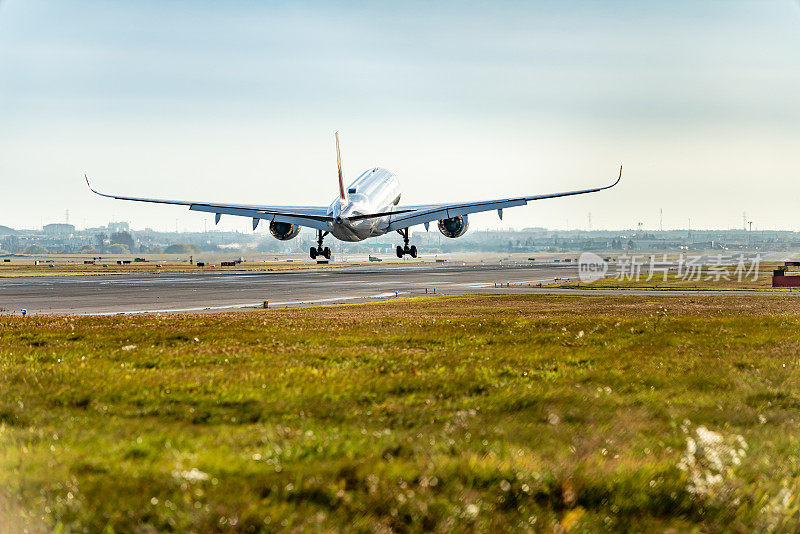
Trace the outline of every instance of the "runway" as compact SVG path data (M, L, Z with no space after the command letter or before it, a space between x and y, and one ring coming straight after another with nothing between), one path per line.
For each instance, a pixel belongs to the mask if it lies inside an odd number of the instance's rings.
M263 272L211 272L128 275L0 278L0 313L20 313L25 308L29 314L99 314L212 311L263 306L265 300L271 307L301 306L375 300L409 296L498 292L507 292L506 284L530 286L577 277L577 266L517 264L426 264L394 264Z
M559 289L545 286L557 280L577 279L576 265L532 264L427 264L395 264L262 272L210 272L127 275L0 278L0 313L19 314L24 309L30 314L92 314L169 313L215 311L262 307L265 300L271 308L362 302L402 297L437 295L524 293L569 295L668 295L771 294L771 291L674 291L631 289Z

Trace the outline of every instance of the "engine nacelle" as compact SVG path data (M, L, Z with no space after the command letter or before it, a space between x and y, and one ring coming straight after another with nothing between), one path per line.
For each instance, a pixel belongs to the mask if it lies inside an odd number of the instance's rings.
M468 230L468 219L466 215L446 219L438 220L438 228L443 235L449 238L456 238L461 236Z
M284 241L289 240L294 238L300 233L301 226L283 222L278 222L272 221L269 225L269 230L273 237L279 240Z

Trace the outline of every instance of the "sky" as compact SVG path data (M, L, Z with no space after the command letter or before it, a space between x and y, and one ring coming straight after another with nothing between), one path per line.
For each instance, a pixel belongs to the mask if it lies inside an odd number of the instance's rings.
M800 230L800 4L794 0L655 1L337 2L70 1L0 0L0 225L29 229L68 219L80 229L125 220L134 228L199 231L214 228L213 215L191 213L184 207L146 205L100 198L88 193L82 174L86 173L100 191L131 195L224 202L327 206L337 193L334 131L340 131L345 178L354 179L364 170L380 165L398 175L406 204L479 200L579 189L611 183L624 163L623 181L614 189L591 195L543 201L505 211L501 222L495 212L470 216L471 228L633 229L716 228L741 228L745 218L756 229ZM250 220L224 216L218 228L251 232Z

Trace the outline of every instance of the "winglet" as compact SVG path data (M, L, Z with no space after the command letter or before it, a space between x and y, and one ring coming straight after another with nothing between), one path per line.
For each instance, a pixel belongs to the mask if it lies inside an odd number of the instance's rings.
M616 181L612 184L603 188L604 189L609 189L615 186L621 181L622 173L622 167L623 169L622 163L620 166L619 175Z
M89 181L87 174L84 174L87 186L93 193L100 195L101 194L94 189L93 189Z
M343 175L341 157L340 151L339 136L338 131L335 132L336 146L337 155L338 177L340 193L340 199L345 202L346 199L345 192L343 182Z
M109 198L119 198L112 195L105 194L98 191L93 188L90 183L87 175L85 173L84 175L88 187L90 191L97 195Z

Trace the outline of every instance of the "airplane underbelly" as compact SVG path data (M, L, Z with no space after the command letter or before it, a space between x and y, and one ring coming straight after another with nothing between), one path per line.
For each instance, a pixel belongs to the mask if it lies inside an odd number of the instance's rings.
M378 220L370 220L354 222L344 222L340 224L334 223L331 234L339 240L350 242L356 242L386 234L387 224L383 224L386 220L382 218Z

